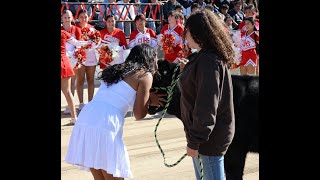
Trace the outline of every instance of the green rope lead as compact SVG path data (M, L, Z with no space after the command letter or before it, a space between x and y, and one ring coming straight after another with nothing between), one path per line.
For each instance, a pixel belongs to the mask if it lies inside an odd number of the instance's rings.
M200 179L203 180L203 167L202 160L199 154L198 155L198 159L200 170Z
M165 106L162 114L155 127L154 133L155 135L155 140L160 151L164 159L164 165L167 167L173 167L180 163L187 155L186 153L179 159L173 164L167 164L166 161L165 153L164 152L160 145L159 141L158 141L156 132L160 123L167 111L167 109L169 105L172 98L174 88L180 78L182 73L180 72L175 79L175 77L174 77L179 66L179 63L175 68L173 73L171 85L169 87L163 88L156 88L154 89L159 89L166 90L168 95L167 102ZM203 180L203 167L201 158L198 154L198 158L200 167L200 179Z

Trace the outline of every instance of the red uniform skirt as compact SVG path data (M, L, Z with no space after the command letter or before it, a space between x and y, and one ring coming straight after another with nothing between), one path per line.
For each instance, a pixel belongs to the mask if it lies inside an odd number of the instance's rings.
M75 75L75 74L71 65L69 58L67 56L63 56L62 54L61 59L61 79L64 78L70 77Z
M242 59L240 63L240 66L247 66L248 64L252 64L253 66L257 66L257 61L258 57L255 49L248 49L250 50L242 51L242 55L241 59ZM247 61L251 60L250 61L250 62Z

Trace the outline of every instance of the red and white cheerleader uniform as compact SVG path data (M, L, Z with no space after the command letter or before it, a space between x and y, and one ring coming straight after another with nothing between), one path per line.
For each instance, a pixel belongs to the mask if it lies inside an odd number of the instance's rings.
M67 57L66 50L66 44L69 43L75 46L84 46L89 44L89 42L87 41L77 41L73 36L72 38L71 34L64 30L61 30L61 79L63 78L67 78L75 75L74 71L68 56Z
M139 44L148 44L153 47L157 49L158 47L158 43L157 38L155 33L152 29L148 28L146 28L145 27L144 32L141 32L137 29L131 32L129 40L129 48L133 48L135 46Z
M65 30L66 31L73 37L77 40L81 40L81 30L80 28L73 25L71 25L71 27L67 30L63 28L65 27L61 26L61 30ZM70 60L75 58L74 55L74 51L75 53L76 46L71 44L67 42L66 43L66 53Z
M248 31L247 30L247 29L245 25L245 21L242 21L239 25L238 29L242 32ZM259 31L259 20L257 19L255 19L255 25L254 25L257 31L258 29Z
M108 42L113 43L118 45L124 50L128 48L128 47L125 34L124 33L121 29L117 28L115 28L110 34L107 29L107 28L101 30L100 31L102 42ZM107 67L104 64L100 63L100 69L103 69ZM120 53L120 54L119 58L123 58L123 53Z
M65 30L61 30L61 79L64 78L70 77L75 75L75 74L72 67L69 59L66 54L66 45L67 39L70 39L71 37L71 35L67 32Z
M96 46L92 46L93 47L89 49L85 49L86 55L86 59L83 63L84 66L96 66L98 61L97 57L96 56L95 49L98 44L96 44ZM92 25L88 24L87 25L87 26L83 28L88 28L91 31L89 32L93 32L97 31ZM80 28L81 30L82 28L79 24L75 25Z
M250 64L254 66L257 66L257 62L258 56L256 50L256 44L255 39L256 38L256 42L257 41L259 41L259 35L254 31L251 33L247 35L247 31L241 34L241 47L242 57L241 59L240 66L246 66ZM255 36L254 34L256 34L255 38L254 35Z
M183 48L183 43L182 38L184 29L181 25L177 24L174 28L170 29L169 28L169 24L166 24L166 26L165 24L161 30L160 34L164 35L165 34L171 34L175 36L175 43L174 41L175 47L172 49L174 49L174 53L169 54L165 53L164 56L165 59L173 63L178 56L179 50L180 52Z

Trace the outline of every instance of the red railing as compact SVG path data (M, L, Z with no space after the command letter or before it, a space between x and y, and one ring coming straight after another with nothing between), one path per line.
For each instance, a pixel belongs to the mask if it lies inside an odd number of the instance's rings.
M151 18L153 20L147 20L150 21L155 21L153 22L159 21L161 22L163 18L163 4L153 3L95 3L73 2L61 2L61 15L64 9L65 10L70 10L70 6L74 5L78 5L78 6L73 18L74 21L77 21L79 11L82 9L89 9L85 6L91 6L92 12L90 17L89 18L89 23L93 22L97 22L104 21L105 16L110 14L112 9L115 8L119 17L120 18L116 21L120 21L124 22L127 21L131 22L135 19L130 18L128 20L127 17L131 17L134 16L130 14L130 8L134 8L135 13L139 7L140 10L141 6L144 6L143 12L145 15L147 11L149 8L149 14L147 18ZM102 12L102 19L93 19L98 8L100 16L101 14ZM101 5L105 5L105 12L107 9L107 13L101 11L103 11ZM159 12L160 16L156 16ZM123 8L119 8L120 5Z

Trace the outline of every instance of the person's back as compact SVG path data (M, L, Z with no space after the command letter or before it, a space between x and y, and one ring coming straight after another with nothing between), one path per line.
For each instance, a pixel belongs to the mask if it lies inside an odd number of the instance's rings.
M126 82L122 79L121 81L108 87L106 85L103 81L101 84L98 90L93 99L88 103L93 104L104 104L101 108L106 108L110 106L112 106L119 110L122 114L126 114L130 109L131 111L135 100L136 91Z

